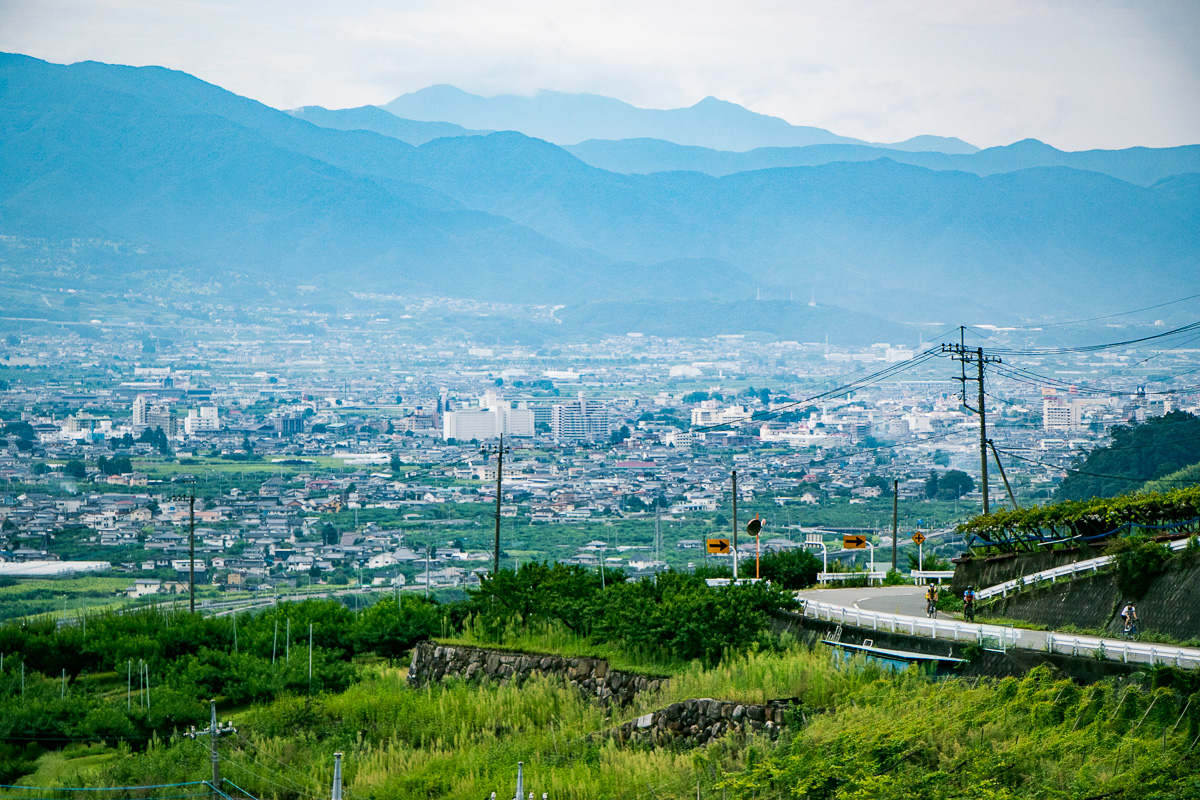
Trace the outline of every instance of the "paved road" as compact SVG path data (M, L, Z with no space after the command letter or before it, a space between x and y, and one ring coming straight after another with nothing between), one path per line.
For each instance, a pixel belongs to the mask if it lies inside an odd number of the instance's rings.
M802 599L808 598L845 606L849 608L858 607L866 610L921 617L925 616L924 587L910 586L893 586L887 587L816 589L801 591L796 594ZM939 614L939 618L950 619L949 615Z

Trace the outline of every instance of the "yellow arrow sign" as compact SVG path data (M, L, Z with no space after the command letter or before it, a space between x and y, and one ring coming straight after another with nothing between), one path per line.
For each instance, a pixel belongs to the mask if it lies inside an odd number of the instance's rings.
M867 541L864 536L854 535L844 535L843 544L843 549L862 549L866 547Z
M715 554L728 554L730 551L730 543L729 539L707 539L707 552Z

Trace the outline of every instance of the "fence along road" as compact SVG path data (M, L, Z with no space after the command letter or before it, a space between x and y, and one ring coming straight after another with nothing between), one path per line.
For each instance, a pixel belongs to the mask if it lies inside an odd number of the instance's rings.
M1005 650L1015 648L1084 656L1103 654L1104 658L1131 663L1148 663L1200 670L1200 649L1156 644L1119 639L1040 631L1016 627L970 623L944 617L930 619L922 613L900 613L899 609L913 610L924 607L923 587L904 586L806 590L796 593L804 606L802 613L809 618L828 620L848 625L943 640L980 644L991 649ZM884 608L896 608L897 612L887 612Z

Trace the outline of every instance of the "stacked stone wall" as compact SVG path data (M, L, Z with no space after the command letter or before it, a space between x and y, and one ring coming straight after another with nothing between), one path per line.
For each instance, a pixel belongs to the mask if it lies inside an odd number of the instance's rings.
M580 691L585 697L594 698L605 704L627 705L638 693L658 690L667 679L661 676L645 675L610 669L607 660L596 658L571 658L560 656L488 649L475 647L443 645L431 640L417 644L408 673L409 683L415 687L449 678L456 678L468 681L494 681L504 685L514 682L519 684L534 676L550 676L559 677Z
M775 739L786 722L787 711L792 704L789 700L774 701L764 704L747 704L704 698L675 703L663 709L645 714L620 726L612 734L620 744L644 744L658 746L672 744L685 747L698 746L731 732L736 734L761 733Z

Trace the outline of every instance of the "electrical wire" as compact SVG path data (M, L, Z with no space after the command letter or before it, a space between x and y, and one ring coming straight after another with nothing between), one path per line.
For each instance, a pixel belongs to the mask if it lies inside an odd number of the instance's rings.
M1012 458L1052 469L1061 470L1077 474L1105 479L1121 480L1136 483L1146 483L1152 481L1164 481L1170 483L1179 483L1185 485L1189 485L1197 483L1194 479L1172 479L1163 477L1153 478L1121 476L1097 473L1059 465L1019 455L1011 450L997 448L998 451Z
M1144 343L1180 335L1200 329L1200 320L1168 331L1148 336L1123 341L1100 344L1069 347L1047 348L994 348L989 351L993 354L1006 355L1026 355L1030 356L1097 352L1105 350L1125 348Z
M1088 318L1031 326L1009 326L1016 330L1040 330L1046 328L1060 327L1115 318L1143 312L1160 308L1194 299L1200 298L1200 292L1189 296L1128 311Z
M705 432L721 428L738 426L771 419L799 406L806 405L819 400L838 396L872 384L920 365L940 355L940 350L931 349L923 352L908 361L899 363L865 376L857 380L842 384L827 391L785 404L769 411L758 412L745 419L690 428L691 433Z

